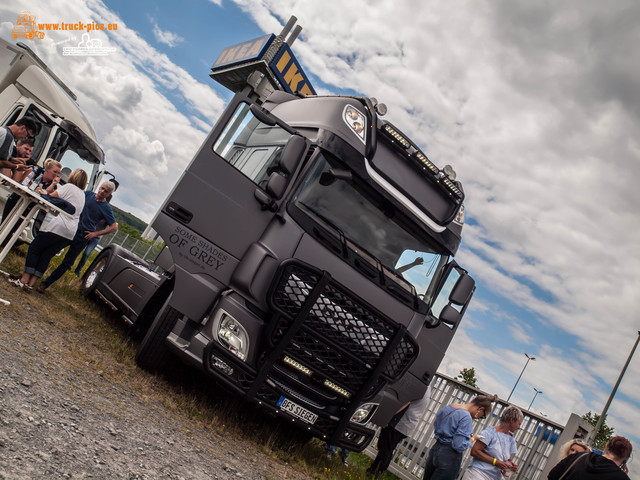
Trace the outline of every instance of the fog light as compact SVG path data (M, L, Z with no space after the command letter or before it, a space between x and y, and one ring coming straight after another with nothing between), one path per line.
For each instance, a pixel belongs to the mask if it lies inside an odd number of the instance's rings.
M229 376L231 376L234 372L233 368L217 356L212 356L211 359L211 363L212 367L216 368L224 373Z
M374 403L366 403L357 408L350 420L350 421L355 423L364 424L369 420L377 407L378 404Z
M312 371L308 368L290 357L286 356L283 359L284 362L290 365L299 371L307 375L311 375Z
M325 379L323 383L327 387L342 395L348 399L351 395L347 390L334 383L330 381Z
M242 325L232 317L225 313L223 313L218 324L217 329L218 342L227 347L227 349L242 360L245 360L249 347L248 334Z

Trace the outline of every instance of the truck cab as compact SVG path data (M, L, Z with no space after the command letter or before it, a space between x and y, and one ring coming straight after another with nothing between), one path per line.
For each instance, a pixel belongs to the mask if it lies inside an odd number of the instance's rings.
M0 124L6 126L25 116L33 118L39 125L39 132L34 141L34 146L31 157L34 162L41 166L48 157L62 162L62 183L75 168L82 168L87 172L89 180L87 189L94 189L99 183L104 172L100 168L104 161L104 154L98 143L94 129L78 105L76 96L46 65L30 48L19 42L15 45L0 38ZM33 229L27 229L22 233L21 240L28 242L33 238ZM9 193L2 190L0 194L0 203L4 204Z
M102 251L83 277L81 292L96 295L122 314L124 320L145 334L135 358L139 366L155 372L171 361L182 361L204 372L209 378L331 444L360 451L373 439L376 425L386 425L396 411L408 402L421 398L438 367L476 288L473 279L452 259L460 245L464 214L464 192L451 167L438 168L409 137L383 116L387 108L372 98L294 94L275 88L260 90L258 82L237 92L150 224L167 245L156 261L162 273L151 272L150 266L119 247L111 246Z

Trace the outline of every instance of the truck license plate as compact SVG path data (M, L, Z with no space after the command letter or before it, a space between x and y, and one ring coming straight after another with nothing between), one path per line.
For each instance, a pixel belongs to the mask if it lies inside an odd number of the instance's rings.
M282 410L302 420L307 423L312 424L315 422L318 417L317 415L295 403L287 399L283 395L279 400L277 404Z

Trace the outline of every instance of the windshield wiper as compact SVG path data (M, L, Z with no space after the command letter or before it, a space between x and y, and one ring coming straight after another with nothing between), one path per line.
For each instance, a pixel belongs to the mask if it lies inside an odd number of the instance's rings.
M328 245L335 251L344 257L346 256L346 238L343 231L341 229L325 216L306 204L299 202L299 205L322 221L326 226L333 230L333 234L338 238L339 245L335 243L336 239L327 237L319 230L314 228L317 237Z
M314 227L315 237L344 258L364 275L381 286L385 287L388 292L413 308L417 305L417 296L414 286L391 268L384 266L380 260L366 249L350 239L346 238L343 231L329 219L311 207L301 202L297 202L299 206L322 221L325 225L333 230L334 235L339 238L339 245L335 242L335 237L328 236L323 230Z

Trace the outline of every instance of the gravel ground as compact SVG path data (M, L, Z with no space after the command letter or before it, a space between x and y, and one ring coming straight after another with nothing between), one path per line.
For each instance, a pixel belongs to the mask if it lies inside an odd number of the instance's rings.
M36 293L27 294L7 283L4 276L0 274L0 298L11 301L9 306L0 305L0 479L78 478L119 479L302 479L312 478L295 467L272 457L250 439L227 433L219 434L220 428L209 428L181 413L179 408L168 408L162 397L161 379L150 375L139 375L131 362L117 362L102 342L69 302L55 302L56 285L43 296ZM51 309L66 309L62 321Z

